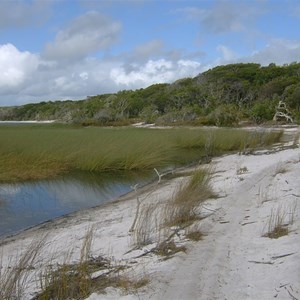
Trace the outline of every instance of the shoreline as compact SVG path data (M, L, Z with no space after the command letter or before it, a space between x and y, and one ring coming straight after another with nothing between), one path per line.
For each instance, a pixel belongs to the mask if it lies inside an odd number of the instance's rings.
M54 265L63 263L66 256L71 260L77 262L86 233L90 228L94 229L91 255L95 257L101 255L126 268L126 274L139 277L146 275L150 280L149 284L129 295L116 288L106 288L106 295L94 293L86 299L92 300L115 299L202 299L273 299L277 295L281 299L291 299L287 291L279 286L288 281L291 287L288 291L296 297L300 294L299 278L300 272L297 262L300 258L299 248L300 244L300 188L296 181L300 176L300 155L299 143L297 148L287 149L272 153L266 151L256 155L246 155L230 154L214 158L211 163L213 170L211 184L218 198L206 201L200 212L204 218L194 223L190 228L178 230L171 227L166 233L157 233L154 222L150 228L150 242L143 246L135 247L135 233L129 232L137 211L137 194L133 191L102 206L81 211L41 224L11 237L0 240L0 250L2 254L2 265L10 266L12 258L18 257L36 238L46 236L46 246L40 254L27 290L23 299L29 299L36 290L36 276L50 263ZM181 182L187 178L183 171L183 176L152 183L138 190L139 201L144 205L162 205L171 198ZM287 235L276 239L264 237L273 211L280 208L287 210L285 222L290 231ZM186 253L178 252L166 260L155 254L152 250L164 238L173 234L175 245L187 247ZM193 229L201 230L205 236L198 242L187 239L187 232ZM196 169L191 167L181 171ZM293 222L289 219L293 213ZM294 133L299 133L299 127Z

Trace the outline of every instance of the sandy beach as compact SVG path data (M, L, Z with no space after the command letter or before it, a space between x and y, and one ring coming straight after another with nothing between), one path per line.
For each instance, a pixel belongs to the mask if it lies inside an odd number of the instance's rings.
M203 300L224 299L230 300L241 299L300 299L300 163L300 154L299 145L290 144L271 150L264 150L245 155L237 153L214 158L209 165L212 173L211 186L216 197L207 200L199 209L200 219L184 229L161 227L162 208L173 196L181 182L187 180L187 172L195 168L182 170L172 179L163 176L159 181L130 193L106 205L72 214L40 225L14 236L0 240L0 246L2 273L9 267L13 266L34 240L45 240L42 248L30 269L26 274L26 287L23 292L22 299L32 299L39 288L39 277L46 266L78 261L86 233L91 229L93 236L90 255L94 257L107 257L113 265L124 266L124 274L133 279L147 278L148 284L133 291L125 291L120 288L107 287L104 293L94 293L86 299L92 300L107 299L195 299ZM158 244L166 240L172 240L178 247L184 246L186 250L170 255L167 259L157 254L154 250ZM286 229L285 234L277 238L271 238L270 234L279 222L282 228ZM186 235L193 230L203 233L203 238L198 241L191 240ZM299 127L290 129L291 134L295 135L299 133ZM196 168L208 167L208 165L200 165Z

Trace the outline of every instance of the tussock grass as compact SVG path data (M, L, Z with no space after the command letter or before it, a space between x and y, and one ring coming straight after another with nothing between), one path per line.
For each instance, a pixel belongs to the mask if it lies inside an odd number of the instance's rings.
M107 260L100 258L94 259L90 258L90 252L93 235L93 229L87 230L81 249L79 262L75 264L64 263L56 269L50 266L41 274L40 285L41 291L34 299L38 300L55 299L69 299L86 297L91 293L92 287L92 280L91 275L92 271L101 269L102 268L107 268L108 264Z
M84 299L94 292L102 293L108 287L120 288L126 292L135 291L149 283L149 279L146 277L137 278L126 276L124 272L125 267L112 264L110 260L101 256L97 257L91 257L91 248L93 236L93 227L86 234L81 249L79 261L75 263L69 263L66 261L61 265L57 266L56 268L51 265L40 275L40 292L32 300L66 299Z
M100 172L126 170L143 170L163 167L175 163L187 163L184 159L190 150L194 149L193 159L214 155L228 151L240 150L246 147L252 147L268 145L278 141L282 135L280 132L274 133L253 133L240 130L221 129L217 130L180 128L174 129L116 128L98 128L94 127L84 128L51 125L47 126L0 126L0 182L38 179L52 177L62 173L78 170L93 172Z
M180 246L176 245L174 241L170 240L172 241L165 241L157 245L155 249L154 248L154 253L160 256L162 256L166 259L170 258L171 257L175 254L179 252L183 252L186 253L187 249L185 246Z
M188 181L181 184L171 200L165 207L164 217L166 225L171 226L177 226L182 227L188 225L192 223L200 218L198 211L202 203L209 198L214 196L214 195L209 185L210 175L210 171L203 169L197 169L191 176Z
M23 299L24 293L27 286L28 280L28 273L32 269L35 262L38 256L45 244L46 236L33 240L24 253L14 261L9 262L9 265L3 266L0 260L0 299L5 300L13 300L11 299L19 300Z
M159 222L158 217L159 211L159 207L158 203L154 203L147 205L148 204L143 204L140 212L137 219L136 225L134 231L134 243L137 247L141 247L152 243L153 241L153 236L159 229Z
M196 231L191 231L186 234L186 237L191 240L194 241L199 241L203 239L204 235L200 230L194 230Z
M288 227L288 223L286 223L287 211L282 207L280 206L276 209L272 208L271 212L267 225L267 231L264 235L264 237L275 239L279 238L283 236L288 235L289 232Z

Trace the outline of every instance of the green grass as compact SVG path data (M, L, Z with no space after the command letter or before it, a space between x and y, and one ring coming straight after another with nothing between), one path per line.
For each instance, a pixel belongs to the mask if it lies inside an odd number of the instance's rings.
M189 153L193 153L193 159L203 156L210 156L229 151L240 150L246 147L255 147L268 145L278 141L283 133L274 133L268 134L258 133L254 134L243 131L226 129L214 130L190 129L186 128L174 129L165 129L119 128L75 127L51 125L47 126L0 126L0 182L8 182L39 179L52 177L63 173L78 170L93 172L128 170L142 170L162 167L178 162L187 162Z

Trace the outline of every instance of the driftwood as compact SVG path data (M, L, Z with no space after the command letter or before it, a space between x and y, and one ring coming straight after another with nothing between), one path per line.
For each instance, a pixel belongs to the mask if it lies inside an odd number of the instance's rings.
M273 121L278 121L285 120L287 122L293 123L293 118L292 120L291 114L287 107L285 102L281 101L279 101L279 103L276 109L276 112L273 118Z

